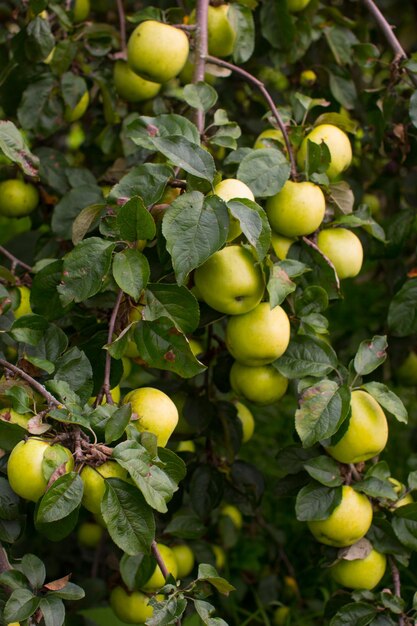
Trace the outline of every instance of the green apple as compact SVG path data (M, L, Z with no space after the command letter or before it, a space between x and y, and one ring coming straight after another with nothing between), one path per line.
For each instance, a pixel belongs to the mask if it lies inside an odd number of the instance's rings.
M287 0L287 5L290 12L297 12L301 11L309 4L310 0Z
M106 483L105 478L118 478L122 480L126 480L128 476L127 471L116 462L110 460L97 467L85 465L81 471L80 476L83 482L84 488L82 500L83 506L90 512L95 514L100 512L102 500L104 496Z
M230 245L215 253L202 265L194 271L194 281L206 303L214 309L220 312L231 315L243 314L254 308L262 299L265 285L260 267L255 264L255 260L249 250L238 245Z
M226 561L226 555L224 550L221 546L214 544L211 547L214 554L215 562L215 566L218 571L223 569L225 565Z
M315 72L312 70L305 70L301 72L300 77L300 84L303 86L309 87L315 84L317 80L317 76Z
M259 405L268 405L273 403L280 399L286 392L288 385L288 380L283 376L271 365L266 365L254 367L244 365L235 361L230 372L230 381L232 388L238 395L242 395L249 401Z
M363 202L370 208L371 214L375 217L379 217L381 212L381 203L380 199L376 194L372 193L365 193L363 197Z
M118 94L121 98L128 102L135 103L154 98L159 92L161 88L161 84L155 82L147 81L134 72L130 68L127 62L119 60L114 64L113 77L115 87Z
M240 530L242 528L243 522L242 514L236 506L232 505L223 505L220 511L220 515L223 516L229 517L236 529Z
M73 19L74 23L78 23L86 20L90 12L90 0L74 0L72 7L73 15Z
M336 126L329 124L323 124L314 128L304 139L301 145L297 156L298 164L301 168L304 168L307 154L308 140L317 144L326 143L330 153L331 160L326 172L329 178L333 179L343 172L350 166L352 159L352 148L348 137L346 133Z
M351 396L351 415L348 427L342 438L333 446L327 447L326 450L333 458L342 463L356 463L367 460L379 454L384 448L388 439L388 425L386 417L381 407L375 399L368 393L362 390L354 390Z
M14 492L24 499L36 502L43 496L47 489L48 482L54 471L64 463L66 472L71 472L75 464L70 450L60 445L51 445L48 441L30 436L27 440L19 442L13 449L9 457L7 465L7 473L10 485Z
M280 144L280 147L284 147L285 145L284 139L281 130L273 128L269 128L261 132L255 141L253 148L256 149L275 148L277 147L277 143Z
M397 368L396 374L398 381L402 384L408 386L412 386L417 384L417 354L415 351L411 351L407 356L398 369Z
M252 412L242 403L236 400L233 402L237 410L237 416L241 422L242 426L242 443L245 443L250 440L253 434L255 427L255 421Z
M344 228L329 228L319 232L317 239L317 245L323 253L333 264L339 279L354 277L358 275L361 269L363 261L363 248L360 239L351 231Z
M104 533L103 527L96 523L92 522L84 522L79 525L77 532L77 538L80 545L84 547L94 549L99 545Z
M140 76L153 82L164 83L178 75L183 68L187 60L189 52L189 44L187 36L183 31L170 25L153 20L149 20L140 23L135 29L129 38L127 50L128 63L132 70Z
M393 478L391 476L388 480L393 486L393 488L399 498L396 501L395 500L390 508L392 511L403 506L405 506L414 502L413 498L411 493L405 493L406 489L405 485ZM401 493L405 494L401 498Z
M153 609L149 604L149 596L139 591L127 592L122 586L117 586L112 591L110 595L110 604L116 616L122 621L129 624L144 624L148 618L152 617Z
M253 367L270 364L281 356L287 348L290 340L290 323L287 315L282 307L278 306L271 308L269 302L262 302L247 313L229 318L226 329L226 345L230 353L239 363Z
M72 109L69 105L65 105L64 116L65 121L70 122L74 122L81 118L85 113L88 107L89 103L89 92L85 91L76 105Z
M338 547L351 546L365 536L371 526L373 515L372 505L367 496L356 491L350 486L342 486L342 498L340 503L326 519L308 522L309 529L317 540L323 544Z
M158 446L165 447L178 422L178 411L174 402L170 399L168 395L158 389L150 387L142 387L131 391L124 397L123 404L131 402L132 412L132 417L136 417L133 422L136 428L140 432L150 432L156 435Z
M325 197L319 186L309 182L297 182L287 181L284 185L280 192L268 198L266 205L266 211L272 229L278 233L289 238L308 235L317 230L323 220L325 212Z
M330 567L330 573L333 579L340 585L353 589L360 589L371 590L376 587L384 575L387 561L385 556L374 549L372 549L368 555L362 559L347 560L343 559L339 561L334 565Z
M30 303L30 289L23 285L17 287L20 295L20 300L18 305L16 309L14 309L14 315L15 319L19 319L21 316L32 314L32 311Z
M193 338L189 338L188 340L190 348L193 354L196 358L204 354L205 350L205 349L202 343L198 340Z
M191 440L185 440L187 441L182 441L178 443L176 450L177 453L186 452L193 453L197 450L196 449L195 443Z
M35 210L39 203L39 194L37 188L31 184L19 179L9 179L0 183L0 215L8 217L20 217L27 216Z
M254 202L255 198L254 195L250 188L244 183L236 179L225 179L216 185L214 189L214 194L221 198L226 204L229 200L236 199L248 199ZM231 241L240 235L242 232L239 221L229 213L230 221L229 232L226 240Z
M223 57L230 56L233 52L236 37L236 33L229 20L228 15L230 4L223 4L219 6L208 6L208 24L207 24L208 48L209 54L219 57Z
M0 420L1 420L16 424L27 430L28 422L34 416L29 413L23 414L16 412L12 407L8 407L0 410Z
M167 569L169 574L171 574L175 579L178 575L178 567L175 555L169 547L161 543L157 543L158 550ZM151 592L155 592L165 585L165 578L159 566L157 564L152 575L143 586L143 590Z
M191 573L193 569L195 560L193 552L189 546L185 544L179 544L172 547L171 550L174 556L177 563L177 578L183 579Z
M286 606L281 606L276 609L275 610L273 616L273 622L275 626L285 626L288 622L288 617L290 613L290 607Z
M283 260L287 258L288 253L291 246L296 240L295 238L291 238L285 237L276 233L272 232L271 235L271 241L272 247L275 253L279 260Z

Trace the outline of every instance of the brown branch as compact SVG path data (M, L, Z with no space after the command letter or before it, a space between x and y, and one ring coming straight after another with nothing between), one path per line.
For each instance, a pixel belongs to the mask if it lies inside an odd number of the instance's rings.
M65 408L63 404L56 398L52 394L48 392L44 386L33 378L22 369L12 364L5 360L0 358L0 366L16 374L28 383L45 398L50 405L54 405L58 408Z
M335 275L335 279L338 290L340 290L340 281L336 270L334 265L331 260L327 257L317 245L316 243L307 237L303 236L302 239L306 244L312 248L321 255L326 262L333 270Z
M245 70L240 67L218 58L207 54L206 61L226 68L240 75L259 89L269 106L283 135L291 166L291 177L293 180L297 180L297 170L294 153L293 149L290 142L286 127L276 106L270 94L266 88L263 82Z
M102 388L98 394L96 400L95 405L98 406L101 402L104 395L108 404L114 404L110 389L111 360L111 354L107 349L105 364L104 379ZM107 342L109 345L112 341L117 317L121 302L124 294L123 290L119 290L109 323Z
M126 48L126 24L125 13L124 9L123 0L116 0L117 7L119 19L119 28L120 32L121 48L122 52L125 52Z
M17 264L18 265L19 265L28 271L31 272L33 271L31 266L28 265L24 262L20 260L7 250L7 249L0 245L0 254L1 254L10 260L12 264L12 270L13 272Z
M360 481L361 480L361 476L360 474L353 463L351 464L349 464L349 471L351 475L352 476L353 476L356 481Z
M207 32L208 12L209 0L197 0L196 13L195 46L193 84L204 80L206 59L208 52L208 36ZM197 108L196 115L196 124L201 136L203 134L205 121L205 115L203 110Z
M401 585L400 574L394 558L390 556L389 560L394 587L394 592L397 597L401 598ZM398 622L399 626L404 626L404 617L400 614Z
M167 568L160 552L158 548L157 544L155 540L154 539L151 545L151 550L155 558L163 576L165 580L166 580L169 575L169 572Z

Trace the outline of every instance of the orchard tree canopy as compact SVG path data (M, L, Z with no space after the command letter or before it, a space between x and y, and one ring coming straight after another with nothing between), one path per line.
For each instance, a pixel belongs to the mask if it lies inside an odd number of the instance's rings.
M417 621L417 430L417 3L413 0L217 0L160 0L1 0L0 9L0 626L119 626L126 624L205 626L412 626Z

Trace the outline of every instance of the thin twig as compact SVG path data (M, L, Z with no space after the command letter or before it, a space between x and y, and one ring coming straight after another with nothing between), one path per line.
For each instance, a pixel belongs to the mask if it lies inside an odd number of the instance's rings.
M0 358L0 366L16 374L28 383L45 398L50 405L53 405L59 408L64 408L64 405L56 398L52 394L48 392L44 386L33 378L22 369L12 364L5 360Z
M197 0L196 13L195 46L193 84L204 80L206 59L208 51L208 36L207 32L208 12L209 0ZM197 108L196 115L196 124L201 136L203 134L205 121L205 115L203 110Z
M106 396L106 400L108 404L114 404L110 389L111 360L111 354L107 349L106 355L104 375L104 379L102 388L97 396L96 402L96 406L100 404L104 395ZM119 290L109 323L107 342L109 345L112 341L117 317L121 302L124 294L123 290Z
M224 67L240 75L258 88L264 97L270 108L283 135L291 166L291 178L295 181L297 178L297 168L294 153L289 138L286 127L276 106L270 94L262 81L245 70L240 67L218 58L207 54L206 61Z
M28 271L31 272L33 271L31 266L27 265L27 264L16 257L5 248L4 247L0 245L0 253L11 261L13 270L16 265L19 265Z
M155 558L163 576L165 580L166 580L169 575L169 572L158 548L157 544L155 540L154 539L151 545L151 550Z
M123 0L116 0L117 7L118 11L119 21L119 25L121 45L121 50L124 52L126 48L126 24L125 13L124 9Z
M354 464L349 464L349 471L351 475L352 476L353 476L356 481L360 481L361 480L361 476Z
M401 585L400 574L394 558L390 555L389 560L394 587L394 592L397 597L401 598ZM398 622L399 626L404 626L404 617L400 614Z
M317 245L316 243L307 237L303 236L302 239L306 244L312 248L321 255L328 265L333 269L335 276L335 280L337 287L338 290L340 290L340 281L335 267L331 260L327 257Z
M0 573L7 571L11 569L12 569L9 561L7 553L3 546L0 543Z

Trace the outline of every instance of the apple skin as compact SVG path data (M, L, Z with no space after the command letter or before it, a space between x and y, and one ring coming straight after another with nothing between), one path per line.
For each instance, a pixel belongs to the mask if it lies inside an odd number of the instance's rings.
M255 260L249 250L238 245L231 245L213 254L205 263L195 270L194 281L205 302L214 309L225 314L234 315L246 313L258 305L264 294L264 281L260 268L255 265Z
M279 260L283 260L287 258L288 253L291 246L296 240L295 238L288 238L273 232L271 234L271 241L272 247L275 253Z
M158 21L150 20L140 23L131 34L127 47L128 64L133 71L147 80L159 83L164 83L178 75L183 68L187 60L189 52L189 43L186 34L181 30Z
M306 159L308 144L308 140L318 144L325 142L330 152L331 160L326 172L330 180L334 179L351 165L352 157L352 148L348 137L346 133L336 126L329 124L323 124L316 127L304 138L297 155L297 161L300 168L304 168Z
M254 195L250 188L244 183L236 179L225 179L216 185L214 189L214 194L221 198L226 204L229 200L241 198L255 201ZM242 233L239 221L233 216L232 216L229 211L230 223L227 241L232 241Z
M18 179L9 179L0 183L0 215L8 217L20 217L27 216L35 210L39 203L39 194L37 188L31 184Z
M178 575L178 567L175 555L169 547L161 543L157 543L158 549L169 573L176 579ZM158 565L156 565L154 572L142 588L146 591L155 592L165 585L165 579Z
M300 84L303 86L309 87L315 84L317 80L317 76L315 72L312 70L305 70L301 72L300 79Z
M215 562L215 566L218 571L223 569L225 565L226 561L226 555L224 550L221 546L214 544L211 546L214 554Z
M90 12L90 0L74 0L73 5L73 22L78 23L86 20Z
M142 624L153 615L153 609L149 604L149 596L139 591L133 591L132 593L128 593L123 587L117 586L112 591L110 595L110 605L116 616L122 621L129 624Z
M335 582L345 587L352 589L360 589L371 590L376 587L384 575L386 568L387 561L385 556L374 549L363 559L347 560L343 559L328 569Z
M172 547L171 551L174 555L175 559L177 563L177 577L181 579L186 577L192 572L194 565L195 561L194 554L190 547L185 544L179 544Z
M236 33L231 24L228 18L229 4L224 4L219 6L209 6L208 11L208 30L207 34L208 38L208 48L209 54L219 57L225 57L230 56L233 52L236 37Z
M131 403L133 415L134 412L139 418L132 422L139 432L150 432L157 436L157 445L161 447L165 447L169 438L177 425L179 417L177 408L168 395L158 389L150 387L142 387L131 391L125 397L122 404Z
M85 91L76 105L73 109L67 105L65 106L64 117L65 121L72 123L80 119L85 113L88 107L90 98L89 97L89 92Z
M14 315L15 319L19 319L21 316L32 314L32 310L30 304L30 289L24 285L22 286L18 286L17 288L20 294L20 301L18 307L14 311Z
M195 443L191 440L185 440L187 441L182 441L178 443L176 450L177 454L179 452L185 452L194 453L196 450Z
M327 453L341 463L356 463L367 460L376 456L384 449L388 439L388 425L386 417L381 407L375 399L369 394L362 390L354 390L351 396L351 416L347 430L339 442L332 446L326 448Z
M93 522L84 522L79 525L77 532L77 538L80 545L84 547L93 549L98 546L103 536L104 531L102 527L98 524Z
M221 508L220 515L229 517L236 529L239 530L242 528L243 522L242 514L236 506L232 505L225 505Z
M266 205L266 211L272 229L276 232L289 238L308 235L317 230L323 220L325 213L325 198L323 193L318 186L310 182L297 182L287 181L284 185L280 192L268 198Z
M390 509L392 511L403 506L414 503L414 500L411 493L406 493L403 497L399 497L399 500L394 501ZM398 496L403 492L404 493L406 489L405 485L404 485L399 481L391 477L387 480L393 485L394 490Z
M287 4L289 12L298 12L303 10L310 2L310 0L287 0Z
M255 427L255 421L252 412L242 403L236 400L234 404L237 410L237 416L242 424L242 443L245 443L250 440L253 434Z
M226 345L230 353L239 363L253 367L270 364L281 356L287 348L290 340L290 323L287 315L282 307L278 306L271 309L269 302L262 302L246 314L238 315L229 318L226 330Z
M351 231L344 228L335 228L333 229L325 229L319 232L317 239L317 244L319 248L330 260L333 264L339 279L343 279L357 276L361 269L363 261L363 249L360 239Z
M127 102L136 103L153 98L158 94L161 88L161 84L145 80L131 70L127 62L119 60L114 64L113 76L114 84L117 92L120 97Z
M269 128L260 133L260 134L255 141L253 148L255 149L276 148L277 146L277 142L284 147L285 145L284 139L282 133L279 129Z
M308 522L308 527L316 539L323 544L338 547L351 546L365 536L371 526L373 515L372 505L367 497L363 494L357 492L351 487L346 485L342 487L342 499L340 503L334 510L327 519Z
M244 365L235 361L230 372L230 381L232 388L238 395L242 395L249 401L259 405L268 405L273 403L280 399L286 392L288 385L288 380L277 371L273 366L269 365L254 367Z
M103 499L105 491L105 478L118 478L122 480L126 480L128 475L127 471L114 461L106 461L105 463L95 468L85 465L80 474L84 487L82 503L85 508L92 513L100 513L101 509L101 503Z
M24 441L20 441L13 449L9 457L7 467L7 472L10 485L14 492L24 499L36 502L43 496L47 489L48 481L44 476L43 471L43 462L45 451L49 448L59 448L61 452L64 451L68 458L66 465L66 472L71 472L74 466L74 461L71 452L66 448L62 446L53 446L48 442L38 438L32 437Z

